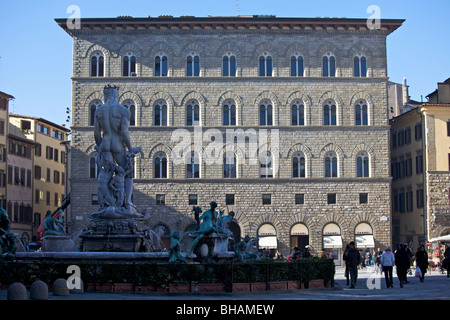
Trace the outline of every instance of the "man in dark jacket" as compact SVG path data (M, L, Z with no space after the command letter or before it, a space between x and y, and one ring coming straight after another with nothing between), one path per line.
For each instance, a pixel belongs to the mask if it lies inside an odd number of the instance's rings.
M349 271L351 280L351 284L350 288L355 288L358 274L358 265L359 265L361 261L361 257L359 251L355 248L355 244L353 241L349 243L349 249L344 253L344 257L343 258Z
M422 274L422 278L421 276L419 281L424 282L424 277L426 273L428 266L428 255L423 245L421 245L416 253L415 258L416 256L416 264L418 268L420 268Z
M400 283L400 287L403 288L403 283L404 285L407 281L407 271L410 267L410 261L408 253L406 250L405 244L401 244L399 249L395 254L395 262L397 269L397 273Z

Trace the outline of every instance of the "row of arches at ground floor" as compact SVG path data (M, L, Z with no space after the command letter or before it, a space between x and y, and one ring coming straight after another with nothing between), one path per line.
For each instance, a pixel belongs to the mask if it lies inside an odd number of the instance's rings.
M369 223L365 222L361 222L355 225L353 232L344 235L342 228L338 223L330 222L324 225L322 232L318 233L304 223L299 222L292 225L288 235L281 233L272 223L264 223L258 226L255 234L249 234L249 236L259 238L258 245L253 249L266 252L271 258L279 255L286 256L293 252L295 246L304 252L306 246L310 246L313 255L319 255L320 252L333 259L337 265L341 265L343 252L347 242L354 241L357 248L361 251L374 250L376 245L374 235L374 227ZM170 235L173 230L166 223L160 222L153 226L153 230L161 230L162 240L167 249L170 245ZM240 226L238 221L234 220L230 223L229 227L233 234L234 242L236 243L246 236ZM183 233L186 234L196 229L196 223L191 223L184 228Z

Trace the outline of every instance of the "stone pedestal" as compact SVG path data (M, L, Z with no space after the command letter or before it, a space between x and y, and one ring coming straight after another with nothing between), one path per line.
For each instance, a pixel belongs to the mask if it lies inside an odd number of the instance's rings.
M65 236L47 235L49 236L45 236L42 238L43 244L42 251L49 252L71 252L76 250L74 241L73 240L70 236Z
M140 252L144 241L143 235L138 234L109 235L108 234L104 235L95 234L91 235L81 235L80 237L82 240L81 251L86 252Z

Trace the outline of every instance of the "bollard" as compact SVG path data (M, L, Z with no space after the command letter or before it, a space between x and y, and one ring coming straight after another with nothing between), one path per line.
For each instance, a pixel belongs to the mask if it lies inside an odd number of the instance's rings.
M15 282L8 287L7 296L7 300L27 300L27 292L26 288L22 283L16 282Z
M38 280L31 285L30 290L30 299L33 300L48 300L48 287L46 283L42 281Z
M53 295L56 296L68 296L70 293L68 288L67 285L66 279L61 278L56 280L55 280L53 284Z

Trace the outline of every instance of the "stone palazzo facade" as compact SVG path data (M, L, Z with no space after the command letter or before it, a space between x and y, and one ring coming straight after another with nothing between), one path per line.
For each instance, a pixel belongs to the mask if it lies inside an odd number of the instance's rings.
M389 129L387 103L387 72L386 37L401 25L404 20L382 20L380 29L369 30L365 19L277 18L272 16L195 18L162 16L158 18L141 18L81 19L81 29L69 29L64 18L55 20L73 39L73 102L70 185L72 201L69 221L74 232L88 225L86 215L98 208L93 127L93 111L104 102L103 89L107 84L119 86L119 102L131 110L130 133L133 146L142 146L143 156L136 157L133 199L139 211L150 212L149 228L163 225L167 235L174 230L184 233L195 223L192 208L195 204L207 210L211 201L216 201L222 210L236 212L232 226L236 239L248 235L261 238L259 245L287 255L296 246L311 245L315 253L325 249L338 261L347 242L357 240L360 249L391 245L391 218Z

